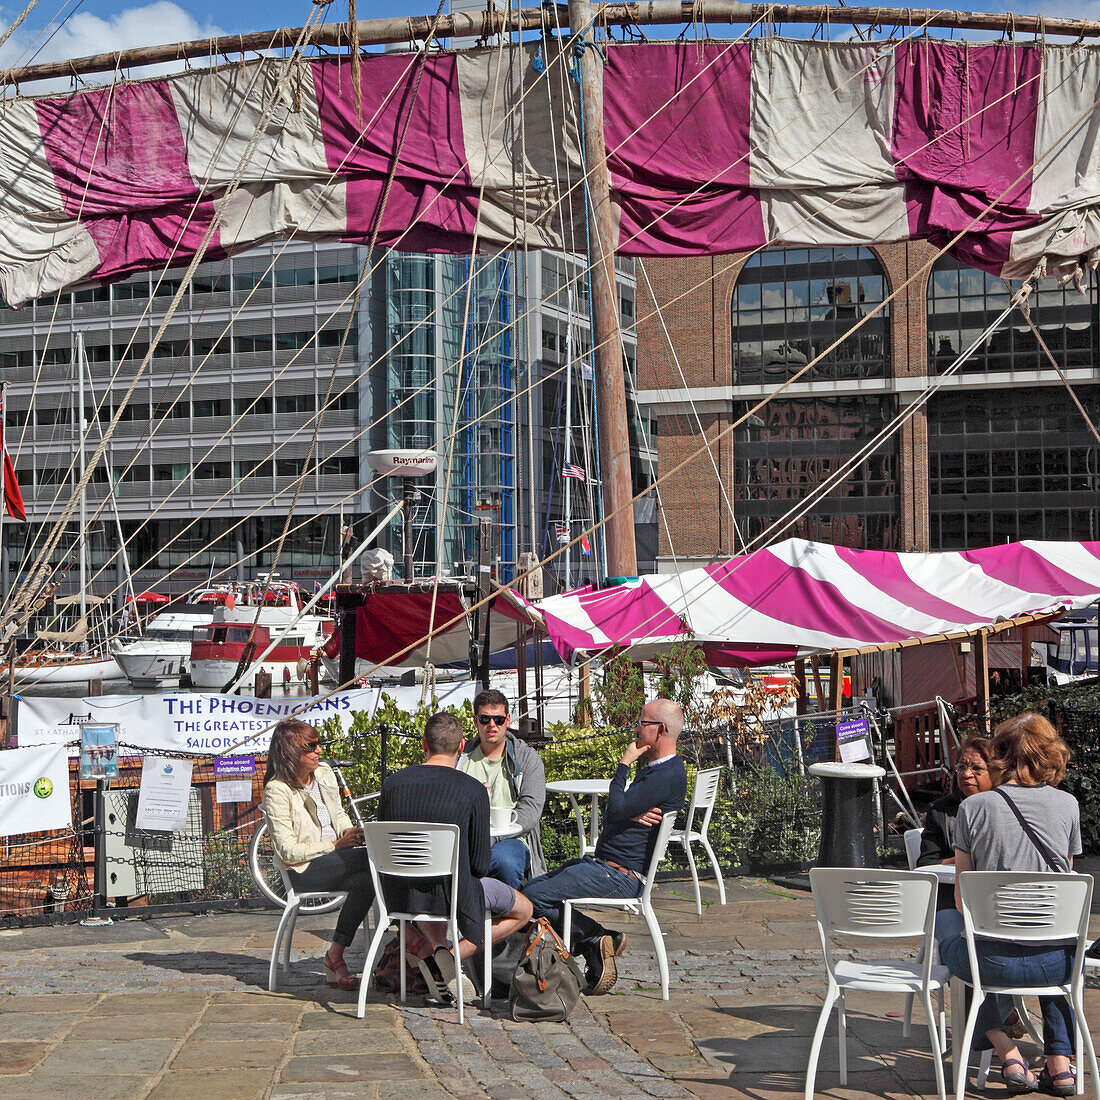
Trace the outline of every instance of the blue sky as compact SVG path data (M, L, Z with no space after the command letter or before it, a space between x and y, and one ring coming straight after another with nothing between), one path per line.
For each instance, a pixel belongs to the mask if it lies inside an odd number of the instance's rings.
M310 0L242 0L230 5L221 0L153 0L147 3L122 4L108 0L42 0L0 52L0 64L9 66L29 63L32 58L41 62L150 44L300 25L308 19L313 6ZM1021 14L1039 12L1066 17L1100 18L1100 0L1073 0L1057 5L1016 0L1009 4L978 0L970 8L984 11L1013 10ZM438 0L358 0L359 18L433 14ZM347 6L336 0L327 10L325 18L334 22L346 18ZM11 5L0 4L0 16L7 25L23 7L21 0ZM657 29L652 36L670 33L670 29Z

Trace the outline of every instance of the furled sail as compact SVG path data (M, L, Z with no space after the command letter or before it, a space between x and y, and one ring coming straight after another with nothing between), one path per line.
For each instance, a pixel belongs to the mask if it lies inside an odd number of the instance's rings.
M74 284L186 263L217 212L211 256L291 233L400 245L407 250L469 251L476 231L479 247L583 248L583 192L572 60L552 39L497 49L365 56L361 65L361 124L346 58L296 60L288 81L277 58L6 104L0 126L0 291L11 306ZM1026 277L1038 268L1068 276L1096 262L1100 245L1100 180L1093 150L1100 82L1100 46L929 41L829 43L762 38L732 42L604 44L605 132L620 253L630 255L716 254L774 243L814 246L926 238L941 246L958 236L952 250L967 262L1010 277Z

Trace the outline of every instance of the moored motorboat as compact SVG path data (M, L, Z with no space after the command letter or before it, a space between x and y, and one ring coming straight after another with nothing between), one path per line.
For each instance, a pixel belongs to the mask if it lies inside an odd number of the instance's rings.
M304 604L298 585L266 579L244 587L234 601L215 607L212 621L207 625L195 628L192 636L190 660L192 686L202 690L222 690L247 671L275 640L276 644L258 667L270 675L274 683L299 684L306 682L309 662L331 635L334 623L331 618L300 612Z

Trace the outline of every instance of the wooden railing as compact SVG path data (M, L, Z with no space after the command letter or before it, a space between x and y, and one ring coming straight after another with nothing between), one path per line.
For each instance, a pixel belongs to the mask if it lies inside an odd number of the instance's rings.
M907 790L939 785L947 777L943 769L951 769L954 760L945 758L946 747L939 728L939 717L935 701L919 707L903 707L893 712L892 734L894 745L895 763ZM978 701L976 697L952 701L959 720L979 713Z

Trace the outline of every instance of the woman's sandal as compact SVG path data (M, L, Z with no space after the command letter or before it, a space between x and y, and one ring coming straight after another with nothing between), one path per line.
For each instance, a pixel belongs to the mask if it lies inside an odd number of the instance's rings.
M346 991L355 991L359 989L360 983L360 977L350 973L344 961L332 964L327 953L323 957L323 965L326 972L326 979L328 987L337 988Z
M1066 1097L1074 1095L1076 1091L1076 1083L1074 1074L1071 1070L1064 1071L1051 1075L1045 1065L1040 1072L1038 1079L1039 1090L1046 1094L1061 1097Z
M1029 1066L1020 1058L1009 1058L1000 1067L1001 1076L1010 1094L1015 1095L1033 1092L1039 1088L1040 1080L1030 1073ZM1021 1067L1022 1072L1015 1072L1007 1073L1008 1068L1014 1065Z

